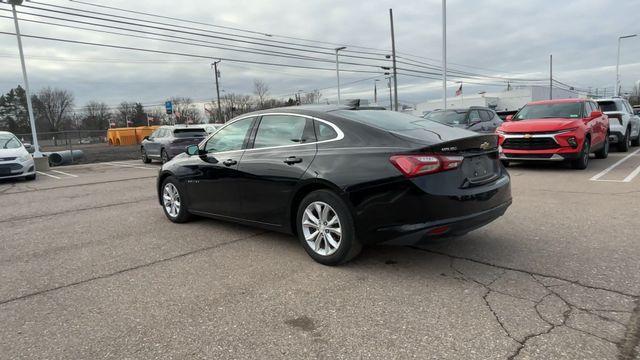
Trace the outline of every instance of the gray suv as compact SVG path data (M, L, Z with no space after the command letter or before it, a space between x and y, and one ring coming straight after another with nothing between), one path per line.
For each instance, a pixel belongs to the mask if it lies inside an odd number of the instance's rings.
M162 126L154 131L151 135L144 138L141 144L141 156L143 163L149 163L154 159L161 160L164 164L178 154L185 152L187 146L198 144L208 135L204 127L200 126Z
M431 112L424 116L424 118L430 120L451 126L465 129L481 133L493 133L501 125L503 121L494 110L486 107L478 107L474 106L469 108L458 109L436 110Z

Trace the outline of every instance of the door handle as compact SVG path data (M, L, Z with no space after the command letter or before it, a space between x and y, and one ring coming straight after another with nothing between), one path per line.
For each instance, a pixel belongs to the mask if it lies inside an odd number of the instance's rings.
M292 156L290 156L284 160L285 163L289 165L292 165L296 163L300 163L304 160L303 159L298 157Z
M229 166L236 165L237 163L237 161L232 159L228 159L223 162L223 163L225 166Z

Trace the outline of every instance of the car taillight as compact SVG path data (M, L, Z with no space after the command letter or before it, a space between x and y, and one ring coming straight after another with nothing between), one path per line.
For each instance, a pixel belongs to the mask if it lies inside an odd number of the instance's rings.
M464 159L462 156L429 155L395 155L390 158L390 162L407 177L413 177L422 175L431 174L458 168Z

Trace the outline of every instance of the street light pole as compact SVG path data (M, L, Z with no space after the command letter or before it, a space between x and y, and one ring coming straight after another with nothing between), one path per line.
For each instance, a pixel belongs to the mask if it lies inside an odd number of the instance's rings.
M442 23L443 27L442 34L442 60L443 78L442 83L443 89L443 93L444 109L447 110L447 91L446 87L447 77L447 62L446 47L447 49L446 42L446 0L442 0Z
M37 158L43 157L38 143L36 127L32 102L25 62L21 37L16 9L16 5L21 5L23 0L10 0L9 2L12 6L12 10L20 57L22 71L25 88L25 92L32 137L33 146L35 150L33 156Z
M338 52L341 50L347 49L345 48L347 47L343 46L341 47L335 48L336 60L336 65L337 85L337 90L338 104L342 103L341 102L340 83L339 63L339 57Z
M392 76L388 76L390 77L387 77L388 81L389 95L389 101L390 105L389 109L392 110L393 110L393 104L392 89L391 80Z
M620 36L618 39L617 59L616 70L616 87L614 91L615 95L615 96L619 96L620 82L620 75L619 70L620 60L620 56L621 40L623 39L635 37L638 35L636 34L630 34L632 35L628 35Z

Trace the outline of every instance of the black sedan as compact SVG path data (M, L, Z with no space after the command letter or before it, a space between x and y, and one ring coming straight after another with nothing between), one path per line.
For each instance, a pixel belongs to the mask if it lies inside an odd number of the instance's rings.
M510 178L499 159L497 135L482 135L409 115L388 111L345 106L315 106L266 110L244 115L230 122L198 145L190 146L187 151L162 166L157 182L158 198L168 219L178 223L188 221L192 214L232 221L297 235L308 254L319 263L334 265L350 260L358 254L363 245L380 243L395 244L416 244L440 237L461 235L487 224L502 215L511 203Z

